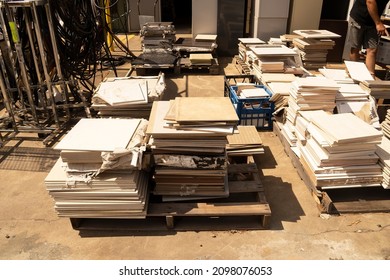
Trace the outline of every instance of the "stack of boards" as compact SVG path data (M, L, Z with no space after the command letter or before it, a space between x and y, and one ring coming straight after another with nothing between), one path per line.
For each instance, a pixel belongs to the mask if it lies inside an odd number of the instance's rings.
M388 109L387 112L385 120L381 123L382 130L384 135L388 138L390 139L390 109Z
M306 141L299 141L299 149L301 162L310 180L312 185L319 189L345 188L358 187L368 187L381 185L382 180L382 170L378 163L378 157L376 153L377 145L381 143L382 137L382 133L356 116L350 113L332 115L320 110L321 111L309 111L300 113L306 125L302 125L301 133L306 133Z
M390 90L390 81L378 80L365 80L360 83L361 86L368 91L371 95L377 99L388 99Z
M388 189L390 189L390 141L387 137L383 136L381 144L378 145L377 150L376 152L379 157L379 164L382 168L383 181L382 184L383 188Z
M355 80L350 77L346 69L332 69L324 67L319 69L319 72L325 77L329 79L333 80L340 86L339 91L336 96L336 104L338 113L347 113L362 114L363 110L366 110L367 107L370 112L369 91L362 86L356 83Z
M228 142L226 147L228 156L249 156L257 154L264 154L264 149L262 141L260 136L255 126L237 126L237 132L231 135L227 135L227 140Z
M263 73L285 73L298 71L301 61L300 61L298 53L294 50L283 45L274 45L262 44L264 45L249 46L252 53L248 56L252 58L252 67L255 75L259 76Z
M331 39L340 37L340 35L334 33L326 30L295 30L294 33L303 37L301 38L293 38L293 45L299 49L303 65L307 69L317 69L326 65L328 51L333 49L335 45L335 41Z
M178 97L173 101L158 101L154 102L147 134L151 136L151 143L152 153L155 163L155 170L154 175L155 183L154 194L163 196L163 200L179 200L210 197L228 197L227 172L227 158L226 154L227 136L233 134L239 119L231 102L228 97L185 97L187 98Z
M61 150L61 156L45 179L46 188L55 201L55 209L60 217L83 218L145 218L147 209L148 187L148 174L138 169L130 165L126 165L121 168L107 170L101 173L97 173L103 161L102 154L126 149L133 138L137 136L137 129L143 120L137 119L81 119L58 144L54 149ZM139 162L138 154L133 161Z
M211 53L191 53L189 56L189 58L191 65L211 65L212 63L213 57Z
M266 43L262 40L258 38L238 38L239 41L238 46L238 50L239 58L249 66L251 66L249 61L248 58L248 53L252 53L252 51L250 49L250 47L255 47L255 46L264 44Z
M324 110L332 113L336 105L335 100L336 96L339 91L340 86L333 80L322 77L307 77L305 78L296 78L291 84L290 92L290 96L288 101L287 118L294 125L298 110L299 111L316 110Z
M267 85L268 89L269 88L272 93L272 95L270 99L271 102L274 102L275 106L275 111L279 110L279 109L287 106L288 104L288 100L290 93L291 86L291 82L271 82L267 83Z
M97 111L99 116L110 117L149 118L150 113L153 101L161 99L165 89L164 75L162 74L158 76L142 77L132 78L134 77L108 79L100 84L96 90L92 99L92 104L91 108Z
M272 92L272 95L269 102L273 102L275 106L274 114L276 120L281 120L284 124L285 120L284 108L288 107L288 101L290 93L291 86L291 82L293 82L296 78L295 74L279 73L262 73L259 78L262 83Z

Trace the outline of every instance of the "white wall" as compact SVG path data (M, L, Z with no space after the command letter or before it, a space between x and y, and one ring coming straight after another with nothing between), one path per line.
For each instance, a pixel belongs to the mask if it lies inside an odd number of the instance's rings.
M291 2L292 6L292 11L290 19L290 24L289 33L293 33L294 30L317 29L319 28L320 19L321 15L323 0L295 0Z
M253 36L261 39L267 41L272 37L278 37L286 33L289 11L290 0L255 0L254 4L253 19Z
M218 7L218 0L192 0L192 34L194 38L198 34L217 34L217 29Z

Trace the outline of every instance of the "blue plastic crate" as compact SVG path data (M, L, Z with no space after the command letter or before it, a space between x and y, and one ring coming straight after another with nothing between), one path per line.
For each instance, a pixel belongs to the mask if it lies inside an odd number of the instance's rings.
M272 114L274 111L274 103L269 101L270 97L272 96L272 92L268 88L263 85L255 85L255 87L262 88L269 94L269 97L257 98L241 98L237 95L237 91L238 87L233 85L229 87L229 96L236 110L239 120L239 125L252 125L259 129L272 130L273 121L272 120Z

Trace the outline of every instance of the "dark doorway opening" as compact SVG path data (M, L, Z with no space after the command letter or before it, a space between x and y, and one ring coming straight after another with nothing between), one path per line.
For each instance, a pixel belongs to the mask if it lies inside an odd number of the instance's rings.
M161 20L164 22L173 22L177 33L190 34L192 33L192 0L161 0Z

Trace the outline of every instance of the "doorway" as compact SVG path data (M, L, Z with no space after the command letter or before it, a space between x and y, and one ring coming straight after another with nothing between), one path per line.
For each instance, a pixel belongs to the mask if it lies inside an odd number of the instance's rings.
M175 27L176 33L187 34L192 34L192 0L161 0L161 21L166 22L172 22Z

